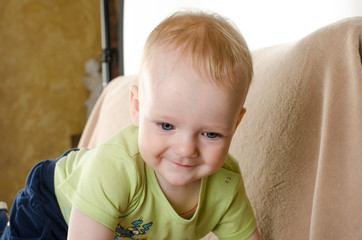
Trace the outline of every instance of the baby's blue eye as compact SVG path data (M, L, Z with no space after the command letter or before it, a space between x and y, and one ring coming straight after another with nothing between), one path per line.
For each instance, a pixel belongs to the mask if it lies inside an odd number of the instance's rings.
M207 132L203 134L205 136L209 138L215 138L220 136L220 134L213 132Z
M167 130L168 131L173 129L173 125L168 123L162 123L160 124L163 130Z

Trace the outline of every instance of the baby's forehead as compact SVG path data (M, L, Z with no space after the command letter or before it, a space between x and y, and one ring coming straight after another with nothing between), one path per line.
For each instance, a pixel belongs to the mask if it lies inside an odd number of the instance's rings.
M177 51L163 51L158 53L145 65L142 72L140 80L141 82L145 83L145 86L156 88L158 88L163 85L168 85L169 83L176 84L176 85L191 82L194 84L194 87L201 83L214 86L218 86L222 92L223 89L222 84L218 85L214 79L212 79L212 75L206 72L193 64L190 56L181 53L181 54Z
M198 79L202 80L211 84L215 84L217 81L213 76L211 69L205 69L204 65L207 63L201 65L201 60L198 60L198 57L192 54L185 49L174 46L161 46L152 54L143 66L141 74L148 77L142 78L156 83L160 80L158 77L154 77L154 75L161 76L165 75L170 76L178 73L183 76L184 72L176 71L181 68L185 71L192 71L194 75L198 77ZM168 78L169 82L170 81L175 79Z
M225 70L222 72L219 71L220 67L214 66L210 59L210 56L206 55L201 55L194 52L186 46L177 46L173 44L168 45L162 45L155 47L153 53L149 55L148 60L144 63L145 69L140 70L153 71L155 70L160 71L171 71L176 67L181 65L186 68L191 68L203 79L217 85L222 89L232 94L234 92L239 93L248 88L249 81L245 77L244 73L238 69L231 67L221 67Z
M164 78L159 78L150 74L145 74L145 77L141 79L140 90L140 94L144 100L149 101L160 96L166 95L170 98L181 98L187 96L187 94L191 94L193 96L197 96L206 95L209 99L210 103L215 99L223 99L223 102L237 102L242 103L243 98L243 94L238 94L232 93L226 88L218 85L213 81L208 78L200 77L195 80L189 79L184 75L180 74L178 77ZM192 98L196 101L202 101L206 98Z
M213 89L209 94L217 95L221 95L227 97L231 101L235 101L243 102L245 95L244 91L240 91L232 90L224 85L218 84L215 81L211 80L209 76L203 76L198 75L198 83L195 81L189 81L186 76L182 74L178 74L178 77L159 77L147 71L139 78L140 95L145 94L149 96L153 96L161 93L162 90L167 92L172 90L177 91L191 91L197 94L206 89L200 87L200 85L207 86ZM161 70L157 70L160 75L164 74ZM189 86L189 88L185 88L180 86Z

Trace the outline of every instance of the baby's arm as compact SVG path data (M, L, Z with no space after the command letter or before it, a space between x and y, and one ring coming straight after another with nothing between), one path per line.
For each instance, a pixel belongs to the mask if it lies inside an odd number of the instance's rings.
M113 240L114 236L113 232L105 226L91 218L73 206L72 209L69 222L68 235L68 240L76 240L80 239L95 240Z
M246 239L249 240L259 240L260 239L259 234L257 228L252 235L248 238Z

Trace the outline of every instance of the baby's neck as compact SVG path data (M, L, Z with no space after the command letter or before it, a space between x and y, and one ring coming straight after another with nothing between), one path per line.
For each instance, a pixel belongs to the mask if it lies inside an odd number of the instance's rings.
M162 181L158 180L161 189L166 197L173 208L178 214L187 213L180 216L186 218L191 218L196 209L195 207L198 203L199 199L199 194L201 186L201 180L198 180L183 186L175 186L168 184L164 184Z

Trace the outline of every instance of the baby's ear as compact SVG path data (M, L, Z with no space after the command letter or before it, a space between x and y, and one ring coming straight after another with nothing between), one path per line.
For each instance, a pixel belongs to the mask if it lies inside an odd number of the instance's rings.
M240 123L242 119L246 112L246 109L243 107L239 115L236 125L235 129L236 131L236 129Z
M130 92L130 96L129 100L131 117L132 121L134 125L139 126L139 106L140 108L138 93L138 87L134 85L134 86L131 87Z

